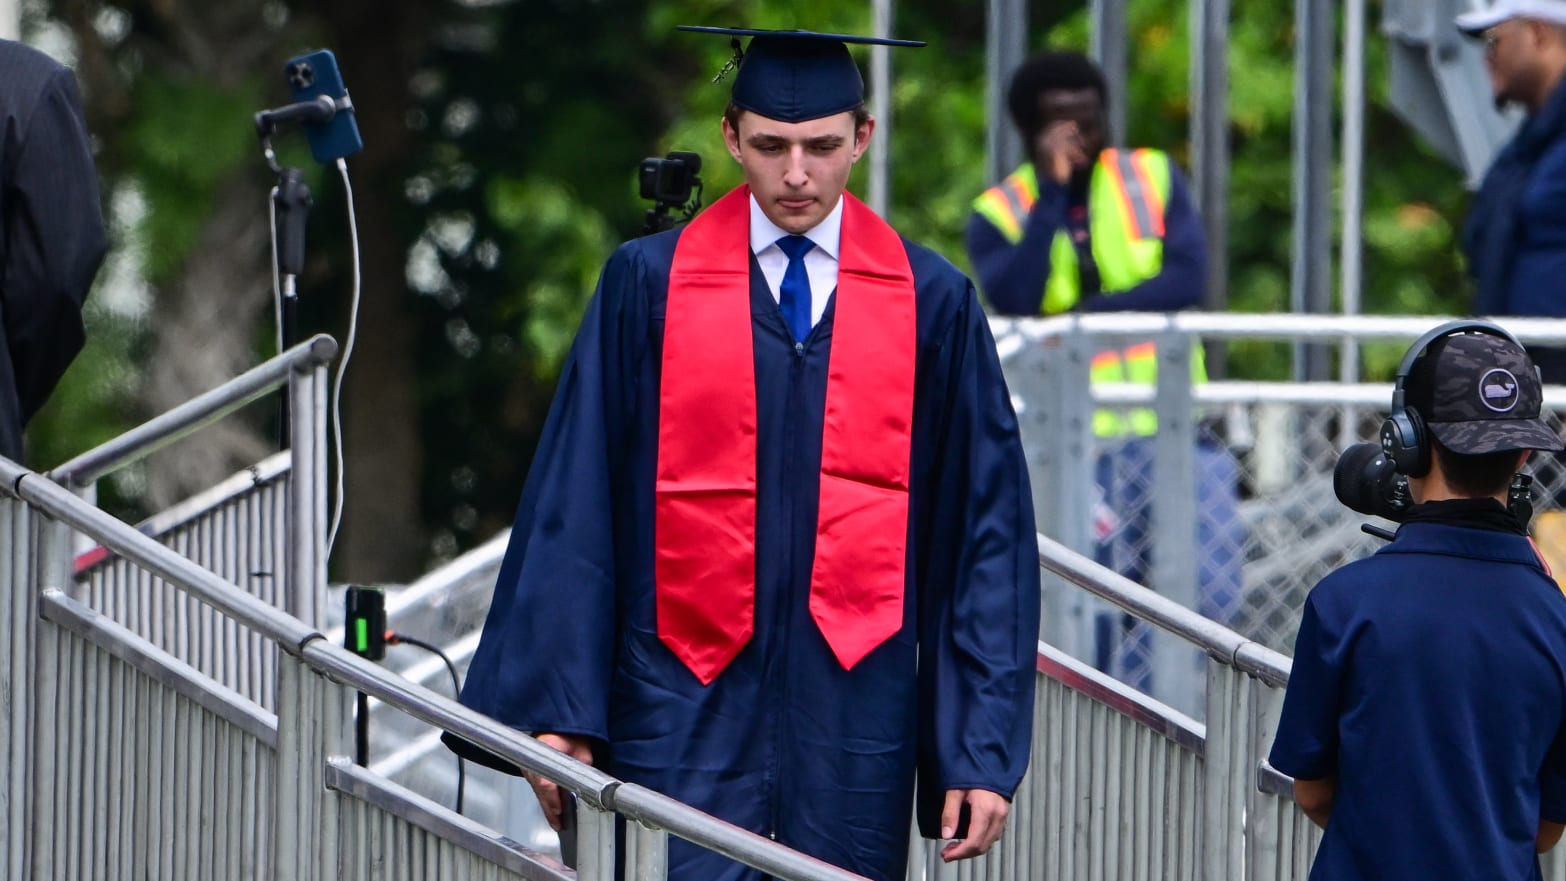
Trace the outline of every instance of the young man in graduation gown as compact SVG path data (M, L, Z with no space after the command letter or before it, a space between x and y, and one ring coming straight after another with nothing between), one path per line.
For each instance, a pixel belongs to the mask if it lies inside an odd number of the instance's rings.
M569 358L529 476L485 628L461 700L617 777L663 792L738 825L874 879L902 878L918 775L918 818L923 835L949 839L947 860L983 854L998 838L1027 762L1031 735L1039 603L1039 570L1024 455L991 335L970 282L943 258L902 238L843 188L875 125L863 110L863 83L843 40L798 32L743 32L754 37L738 68L722 132L747 181L680 229L623 244L608 261ZM670 840L671 879L754 879L760 873L679 840ZM559 792L545 780L534 783L548 819L559 823Z

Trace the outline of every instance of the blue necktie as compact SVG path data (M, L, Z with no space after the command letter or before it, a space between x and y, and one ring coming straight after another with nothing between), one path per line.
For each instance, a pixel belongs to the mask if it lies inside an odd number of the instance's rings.
M789 261L780 286L780 310L796 342L803 342L809 333L812 325L811 319L812 303L810 282L804 259L805 254L815 246L810 239L800 235L790 235L778 239L776 244L787 256Z

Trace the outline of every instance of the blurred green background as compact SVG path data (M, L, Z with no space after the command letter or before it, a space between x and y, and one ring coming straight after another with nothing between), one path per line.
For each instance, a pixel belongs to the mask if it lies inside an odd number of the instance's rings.
M560 366L602 262L618 241L639 233L645 208L635 186L638 161L674 149L700 152L708 203L741 180L718 135L727 87L710 84L730 52L725 40L675 32L682 23L870 32L870 4L815 0L336 0L328 4L253 0L145 0L121 3L34 0L24 5L23 38L73 65L84 90L115 246L89 305L89 345L29 434L28 464L47 468L242 371L275 351L266 198L275 179L261 156L250 119L255 110L287 102L282 61L315 47L335 50L354 100L367 149L350 160L365 271L360 336L344 395L348 506L331 573L337 580L405 581L509 524ZM891 221L906 235L935 248L966 269L960 234L973 198L985 188L984 0L900 0L895 34L931 44L894 54ZM1290 151L1294 40L1291 3L1250 3L1232 21L1230 304L1235 311L1276 312L1288 309L1291 232ZM1368 313L1463 313L1471 295L1453 240L1467 202L1460 175L1417 140L1388 110L1385 47L1370 40L1364 304ZM1130 144L1163 147L1189 166L1187 4L1176 0L1131 0ZM274 406L260 406L109 480L102 489L105 506L131 520L159 509L259 459L274 447ZM279 138L285 160L309 169L314 196L301 330L345 336L350 267L343 183L313 165L296 133ZM1030 47L1087 48L1088 25L1083 2L1031 2ZM1285 347L1235 344L1228 351L1230 377L1283 379L1289 364ZM1389 377L1402 348L1370 347L1364 355L1369 376ZM864 193L863 166L850 186Z

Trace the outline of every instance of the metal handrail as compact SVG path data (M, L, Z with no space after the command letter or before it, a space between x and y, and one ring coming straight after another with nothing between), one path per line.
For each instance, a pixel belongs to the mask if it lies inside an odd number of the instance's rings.
M1454 317L1432 316L1351 316L1207 312L1125 313L1077 313L1047 318L991 318L991 327L997 337L1013 331L1026 340L1039 340L1082 333L1100 336L1143 336L1171 333L1193 334L1208 339L1230 339L1332 342L1346 337L1407 342ZM1500 317L1477 319L1499 324L1524 343L1566 343L1566 319Z
M322 633L259 600L79 498L65 488L6 459L0 457L0 490L21 499L53 518L84 533L131 561L273 640L313 670L346 687L371 695L414 717L461 737L521 768L553 780L595 805L640 819L769 874L808 881L861 881L865 879L633 784L627 784L449 699L392 673L329 642Z
M1040 566L1134 615L1205 650L1211 656L1276 687L1286 686L1291 666L1290 659L1141 585L1098 564L1092 560L1039 533L1037 537Z
M241 621L290 652L299 654L300 646L322 636L317 630L254 596L142 534L139 530L96 508L58 484L0 456L0 489L38 508L52 518L86 534L99 543L236 620Z
M504 529L482 544L409 584L404 588L387 597L386 609L389 620L407 608L426 603L444 596L454 587L476 577L498 569L509 541L510 529Z
M102 477L192 433L263 397L286 383L291 372L325 365L337 357L337 343L329 336L317 335L221 385L155 417L151 420L72 459L49 472L49 478L72 490L89 486Z
M1376 383L1221 381L1197 384L1190 389L1193 401L1200 405L1250 404L1257 403L1332 406L1347 405L1387 409L1393 387L1392 381ZM1157 401L1156 386L1150 383L1116 383L1095 383L1090 389L1094 403L1111 406L1146 405ZM1543 385L1543 404L1548 409L1566 409L1566 385Z

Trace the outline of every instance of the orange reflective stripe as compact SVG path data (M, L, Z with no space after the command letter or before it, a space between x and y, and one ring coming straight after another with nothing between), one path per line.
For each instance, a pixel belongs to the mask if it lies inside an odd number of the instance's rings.
M1154 236L1161 238L1165 235L1165 227L1164 223L1165 211L1162 195L1154 183L1154 178L1147 164L1150 155L1149 151L1140 149L1131 152L1131 164L1140 183L1141 195L1146 202Z
M1111 366L1123 359L1128 362L1156 357L1156 344L1151 341L1134 345L1122 350L1109 350L1096 355L1090 363L1090 370Z
M1134 238L1139 239L1146 238L1149 232L1138 222L1137 211L1128 187L1128 182L1122 172L1120 150L1110 148L1103 153L1101 163L1102 170L1110 176L1113 191L1117 203L1122 211L1125 229L1132 231Z
M1008 240L1013 243L1021 240L1022 232L1018 217L1012 209L1010 196L999 186L985 192L977 202L982 214L993 223L997 225Z
M1019 209L1018 215L1019 219L1027 216L1036 202L1035 196L1024 186L1022 181L1013 176L1006 179L1003 185L1009 189L1009 198L1013 205Z

